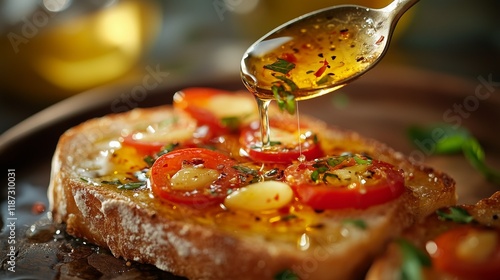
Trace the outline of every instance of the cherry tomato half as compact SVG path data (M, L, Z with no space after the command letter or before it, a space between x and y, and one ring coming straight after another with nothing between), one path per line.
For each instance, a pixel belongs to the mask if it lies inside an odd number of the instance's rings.
M340 156L330 156L315 160L294 164L285 169L285 179L292 187L301 201L315 209L336 209L349 208L364 209L376 205L388 202L397 198L405 192L404 179L402 172L394 168L391 164L367 158L361 155L344 155Z
M211 150L200 148L188 148L173 151L161 156L156 160L151 169L151 185L154 194L162 198L172 202L196 206L206 206L221 203L231 190L240 187L241 181L239 174L233 167L238 164L232 159L223 154ZM181 182L187 182L187 186L181 188L175 187L174 180L174 176L190 168L200 171L193 175L185 174ZM202 172L207 172L211 174L207 182L207 175ZM197 184L196 188L190 187L190 183ZM198 181L205 181L201 186ZM210 177L215 172L215 177Z
M144 155L151 155L156 153L166 146L172 144L177 144L189 141L191 141L197 127L196 121L187 114L177 111L173 111L166 114L160 114L151 116L152 121L143 127L132 132L123 137L123 145L133 147L140 153Z
M130 146L136 149L140 154L145 155L151 155L156 153L160 151L165 145L164 143L160 142L146 142L135 139L134 138L133 134L129 134L123 138L123 144L127 146Z
M243 129L240 136L240 142L251 159L258 162L271 163L291 163L298 160L301 155L309 160L325 156L314 134L305 128L300 138L298 131L291 131L291 127L296 128L296 126L291 126L289 124L270 121L271 131L271 146L267 149L261 149L262 145L260 125L256 122ZM299 147L299 137L301 142Z
M429 252L431 257L433 266L438 270L460 277L460 279L497 279L500 275L500 230L498 229L475 227L471 225L465 225L447 231L437 237L434 241L436 250ZM466 250L471 250L472 257L467 258L461 251L464 245L470 247ZM491 238L481 238L480 235L486 236L485 234ZM487 255L483 255L484 250L487 250ZM477 254L482 254L477 260ZM470 244L463 244L468 242ZM481 243L486 242L486 244Z
M208 88L188 88L175 93L173 103L174 107L183 110L188 113L197 120L200 125L205 125L209 127L212 134L217 135L226 134L236 130L247 120L255 117L258 113L256 102L253 96L247 92L232 92Z

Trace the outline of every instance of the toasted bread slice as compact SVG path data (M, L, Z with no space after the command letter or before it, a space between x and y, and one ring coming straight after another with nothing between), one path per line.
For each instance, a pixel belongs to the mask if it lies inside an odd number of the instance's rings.
M119 189L115 186L101 183L103 179L111 180L116 168L136 170L135 155L128 155L118 163L110 164L119 148L119 139L123 131L160 116L184 115L168 105L155 108L140 109L90 120L67 131L60 139L53 160L50 187L48 191L53 215L56 222L65 223L69 234L107 248L117 257L155 265L159 268L192 279L289 279L293 275L303 279L350 279L363 277L374 256L383 250L387 242L418 219L441 207L456 204L455 182L445 174L427 167L414 165L400 153L374 140L364 138L357 133L330 126L319 120L301 116L301 121L318 133L318 138L324 150L331 154L346 152L369 154L372 158L389 162L404 170L406 191L403 195L392 201L365 209L350 209L317 211L301 204L294 205L293 216L275 211L257 213L227 210L223 207L195 207L174 204L154 196L149 187L132 190ZM348 221L363 221L362 227Z
M401 237L415 246L416 250L420 250L423 254L428 255L426 248L426 244L428 244L443 234L451 230L465 227L464 221L456 221L445 219L437 211L405 230ZM480 200L476 205L461 205L460 208L465 210L470 216L470 226L480 228L495 228L500 230L500 192L496 192L491 197ZM389 245L387 251L378 258L371 267L367 275L367 279L371 280L388 279L402 279L402 268L404 260L400 244L394 242ZM422 279L457 279L456 277L437 268L431 264L430 267L421 266ZM450 240L454 245L455 249L460 246L460 240ZM439 210L442 213L448 213L450 209L447 207ZM492 279L497 279L500 272L500 268L498 266L496 276ZM476 274L475 279L485 279ZM477 248L473 250L476 252L481 249ZM429 246L429 250L434 250ZM470 279L468 278L458 278L461 279Z

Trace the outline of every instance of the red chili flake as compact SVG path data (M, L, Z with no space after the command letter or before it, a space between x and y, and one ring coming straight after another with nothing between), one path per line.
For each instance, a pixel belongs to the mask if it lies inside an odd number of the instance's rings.
M33 205L31 210L33 214L38 215L44 212L45 212L46 208L44 204L41 202L35 202Z
M274 196L274 200L277 201L279 200L279 194L277 194Z
M284 53L281 55L281 59L286 60L288 62L292 63L296 63L297 61L297 60L296 56L292 53Z
M323 61L319 61L324 64L316 71L314 75L317 77L321 77L329 65L329 64L326 59Z
M384 39L386 37L382 36L376 41L375 45L376 43L377 45L381 43Z

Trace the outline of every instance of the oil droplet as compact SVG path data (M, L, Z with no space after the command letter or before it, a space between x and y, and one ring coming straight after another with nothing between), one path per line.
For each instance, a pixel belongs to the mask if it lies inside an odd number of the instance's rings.
M302 163L303 162L307 159L306 158L304 154L301 154L298 158L297 160Z

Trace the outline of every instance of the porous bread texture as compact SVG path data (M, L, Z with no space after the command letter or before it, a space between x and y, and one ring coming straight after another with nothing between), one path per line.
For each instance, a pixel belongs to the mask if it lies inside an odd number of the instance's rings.
M420 249L425 250L425 244L450 229L462 226L462 224L451 221L447 221L440 219L436 213L433 213L413 225L402 233L402 237L410 242ZM378 257L370 268L366 280L401 279L402 254L397 243L391 243L385 252ZM474 219L478 223L476 224L500 229L500 190L488 198L482 199L474 205L461 205ZM425 273L425 279L454 279L455 277L444 274L431 268L426 268Z
M327 230L315 246L305 250L299 250L296 245L282 240L242 229L234 229L227 225L220 225L201 222L192 217L173 215L171 206L150 195L143 195L138 198L82 181L78 162L93 160L91 155L98 147L94 144L100 139L119 136L122 129L132 127L135 122L147 120L150 115L166 112L176 114L170 106L146 109L137 109L127 112L90 120L69 130L61 136L53 158L51 180L48 193L55 222L66 223L68 233L108 249L117 257L152 264L164 270L193 279L273 279L279 272L292 271L302 279L328 280L337 279L355 279L363 276L374 257L382 251L387 243L417 219L441 207L455 204L454 181L446 175L423 166L415 166L399 153L374 140L364 138L356 133L329 126L316 119L301 116L301 122L305 122L315 131L320 132L320 142L334 146L339 151L366 152L378 159L387 161L404 170L407 190L401 197L391 202L361 210L326 211L321 216ZM343 217L358 217L367 221L368 226L365 230L345 226L340 223ZM191 215L203 215L205 213L193 211ZM433 174L433 180L429 180L428 174Z

